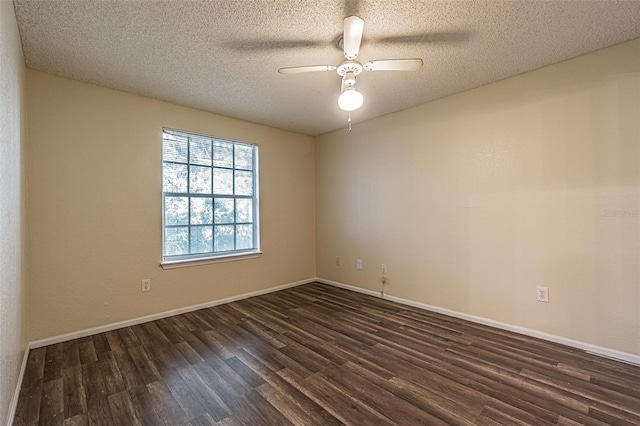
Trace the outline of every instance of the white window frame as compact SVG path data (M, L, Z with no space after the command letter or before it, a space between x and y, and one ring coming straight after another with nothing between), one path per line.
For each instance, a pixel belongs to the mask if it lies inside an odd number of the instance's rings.
M163 128L162 135L162 257L161 266L166 269L255 258L260 256L259 175L259 152L258 145L250 143L169 128ZM166 208L165 197L187 197L190 211L191 201L195 198L204 198L211 199L212 209L215 209L215 198L234 199L234 213L236 200L241 199L251 199L253 210L252 224L253 228L253 247L248 249L200 253L192 253L176 255L166 255L166 230L173 228L188 228L189 250L191 252L191 235L192 229L209 225L191 224L191 216L189 212L187 225L166 224L165 218ZM236 146L252 147L253 153L253 162L252 166L253 178L253 196L235 194L235 179L234 180L233 194L217 194L213 193L214 179L214 169L230 169L235 177L237 171L245 171L246 169L236 169L236 162L235 152ZM190 157L191 143L191 137L201 139L210 139L213 146L215 141L233 144L234 150L232 167L214 167L213 158L210 166L194 163ZM164 182L165 178L165 164L178 164L187 166L187 192L165 192ZM188 138L187 147L186 162L165 160L164 155L165 135L169 133L178 134ZM190 181L191 166L211 167L211 193L205 193L191 192ZM215 216L212 210L211 228L215 240L215 227L222 225L236 225L249 224L249 222L238 222L235 216L233 223L215 224ZM234 228L234 243L238 233ZM215 250L215 241L213 241L211 250Z

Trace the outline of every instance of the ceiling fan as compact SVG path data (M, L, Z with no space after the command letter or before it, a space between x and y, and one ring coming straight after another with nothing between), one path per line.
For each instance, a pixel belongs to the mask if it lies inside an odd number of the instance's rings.
M342 78L341 94L338 98L338 105L341 109L349 112L359 109L363 104L364 99L362 94L355 89L356 76L360 74L363 70L368 71L417 71L423 64L423 60L419 58L378 60L372 60L363 64L357 60L364 28L364 20L356 16L350 16L344 19L344 32L342 40L342 45L346 59L338 65L323 65L301 66L280 68L278 72L282 74L291 74L335 70Z

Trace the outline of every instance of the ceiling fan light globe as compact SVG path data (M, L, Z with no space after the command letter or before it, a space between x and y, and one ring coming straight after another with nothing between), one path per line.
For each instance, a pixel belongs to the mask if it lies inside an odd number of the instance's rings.
M339 108L345 111L353 111L359 109L363 104L364 99L362 93L358 92L356 89L351 87L346 89L338 98L338 104Z

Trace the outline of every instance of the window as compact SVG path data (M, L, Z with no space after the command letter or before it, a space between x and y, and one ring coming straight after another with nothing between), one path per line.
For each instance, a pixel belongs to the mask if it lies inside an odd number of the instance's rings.
M178 262L231 257L259 253L258 198L258 149L255 145L167 129L163 129L163 265Z

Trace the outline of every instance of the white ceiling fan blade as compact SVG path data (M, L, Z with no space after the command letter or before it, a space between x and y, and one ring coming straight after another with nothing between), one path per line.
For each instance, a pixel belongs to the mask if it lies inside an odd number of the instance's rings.
M327 71L331 71L336 70L336 66L330 65L315 65L313 66L305 66L289 67L281 68L277 71L282 74L291 74L311 72Z
M349 60L353 60L358 56L364 27L364 21L360 18L356 16L351 16L344 19L344 34L343 38L344 52L344 56Z
M368 62L363 65L363 68L368 71L415 71L422 67L423 63L422 59L418 58L413 58L411 59L402 59L380 60L373 60Z

